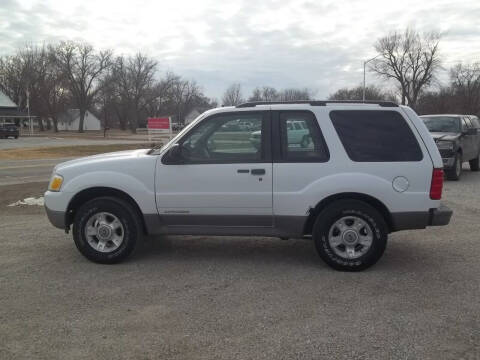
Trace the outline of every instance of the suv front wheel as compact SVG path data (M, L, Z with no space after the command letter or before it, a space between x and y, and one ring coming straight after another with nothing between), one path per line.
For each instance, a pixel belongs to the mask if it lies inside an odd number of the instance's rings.
M462 157L462 153L458 152L455 157L454 163L451 169L450 169L445 172L448 180L458 181L460 178L462 171L462 161L463 163Z
M138 217L130 204L123 200L112 197L101 197L89 201L80 207L75 215L73 226L73 235L74 241L78 249L85 257L94 262L108 264L120 262L133 252L142 234L142 229Z
M336 270L349 271L361 271L375 264L383 254L387 244L388 229L384 219L377 210L368 204L358 200L346 200L337 201L326 207L317 217L313 230L313 237L317 251L322 259L330 266Z

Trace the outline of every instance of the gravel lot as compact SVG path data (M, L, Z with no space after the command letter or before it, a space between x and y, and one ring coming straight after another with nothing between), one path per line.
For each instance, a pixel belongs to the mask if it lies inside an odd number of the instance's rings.
M27 207L10 208L5 205L28 196L39 196L47 185L43 183L0 186L0 358L81 359L120 358L164 359L480 359L480 174L466 171L461 182L446 182L445 201L455 211L451 224L447 227L392 234L385 255L377 265L363 273L342 273L331 270L318 259L311 242L304 240L283 240L263 238L176 237L150 238L128 262L111 266L90 263L77 252L70 236L50 226L41 208Z

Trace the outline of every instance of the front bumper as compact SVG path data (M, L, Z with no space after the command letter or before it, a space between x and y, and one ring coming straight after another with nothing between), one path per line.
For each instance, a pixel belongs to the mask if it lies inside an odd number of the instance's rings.
M392 231L419 229L423 229L429 226L443 226L449 224L453 211L446 206L441 204L438 208L433 208L428 211L414 212L404 212L392 213Z
M67 228L66 220L66 216L69 203L71 199L71 194L62 191L58 192L46 191L44 194L44 205L47 216L49 220L55 227L63 229Z
M46 213L48 218L52 225L56 227L61 229L65 229L66 228L65 217L65 212L52 210L45 206Z

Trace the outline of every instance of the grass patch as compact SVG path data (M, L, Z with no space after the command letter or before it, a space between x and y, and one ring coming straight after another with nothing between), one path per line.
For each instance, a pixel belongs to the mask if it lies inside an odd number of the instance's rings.
M138 143L136 144L119 144L97 145L64 146L58 147L23 148L21 149L6 149L0 151L0 160L19 160L42 159L72 157L79 157L117 151L137 149L150 148L152 144L146 144Z

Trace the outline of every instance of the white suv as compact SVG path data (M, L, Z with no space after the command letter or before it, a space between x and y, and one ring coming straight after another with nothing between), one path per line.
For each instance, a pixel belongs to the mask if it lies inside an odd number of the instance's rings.
M453 212L440 204L443 181L442 159L432 138L422 121L410 108L386 102L349 102L305 101L292 103L249 103L210 110L201 115L161 149L147 149L104 154L66 162L56 166L45 199L46 211L52 224L67 231L73 223L73 237L78 250L90 260L103 263L119 262L130 254L144 234L239 235L308 238L312 237L321 258L335 269L352 271L365 269L375 263L383 255L389 232L410 229L421 229L431 225L447 225ZM248 122L252 126L232 131L225 131L242 122Z

